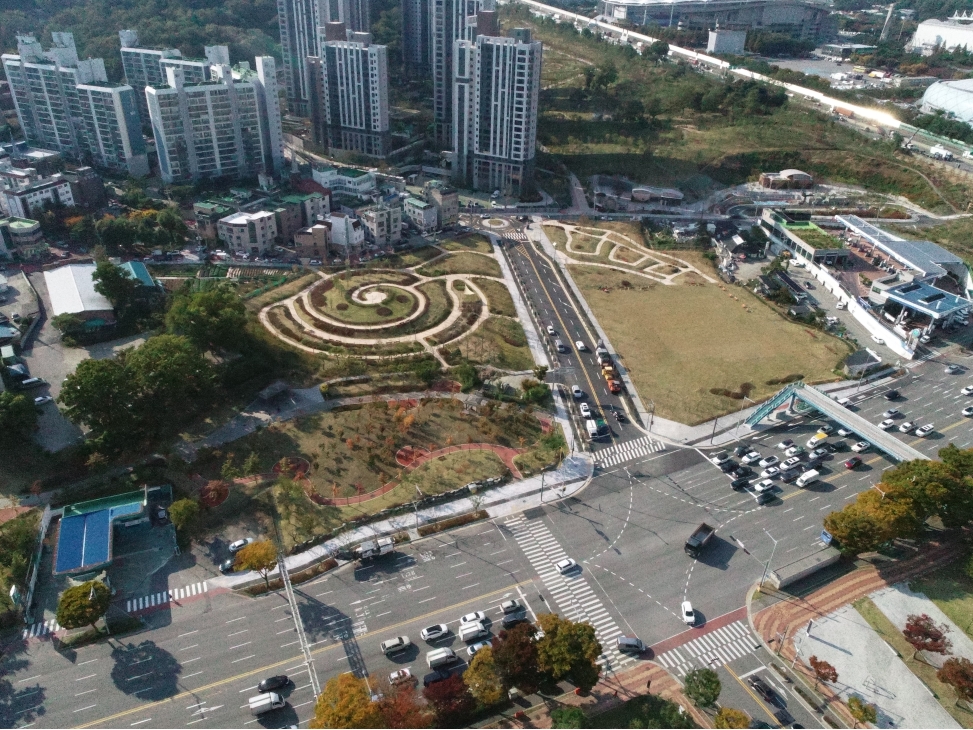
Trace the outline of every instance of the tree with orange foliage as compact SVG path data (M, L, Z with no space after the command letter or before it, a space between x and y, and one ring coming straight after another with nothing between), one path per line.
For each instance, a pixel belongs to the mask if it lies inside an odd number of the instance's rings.
M400 684L391 687L382 693L382 697L378 703L379 710L384 721L383 727L392 729L423 728L431 727L434 717L428 705L421 701L413 684Z

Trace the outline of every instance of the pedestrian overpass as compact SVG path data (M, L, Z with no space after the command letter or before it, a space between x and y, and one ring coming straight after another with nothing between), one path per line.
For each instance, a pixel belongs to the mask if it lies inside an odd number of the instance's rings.
M835 422L853 432L872 445L874 449L887 455L893 460L898 462L930 458L838 403L829 396L811 386L807 386L802 382L796 382L787 386L755 410L746 420L746 424L752 427L765 419L775 411L786 405L789 410L800 412L802 407L819 411Z

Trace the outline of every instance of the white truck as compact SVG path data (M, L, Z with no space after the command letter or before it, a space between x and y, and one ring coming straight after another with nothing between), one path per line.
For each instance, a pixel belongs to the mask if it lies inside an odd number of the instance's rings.
M943 146L937 144L929 149L929 156L938 159L948 161L953 159L953 154Z
M355 548L355 555L360 560L367 559L387 554L392 552L394 548L394 541L390 538L380 538L377 540L364 542Z
M254 716L258 716L270 711L284 707L285 702L281 696L276 693L270 692L251 697L248 700L251 713Z
M804 487L817 481L821 474L816 470L812 469L803 473L795 482L798 487Z

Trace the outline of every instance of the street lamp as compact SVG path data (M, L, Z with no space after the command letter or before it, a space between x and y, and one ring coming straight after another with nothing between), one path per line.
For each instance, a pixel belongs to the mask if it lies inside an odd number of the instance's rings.
M766 563L764 571L759 585L762 587L769 571L769 567L771 563L775 553L777 545L779 541L773 538L768 531L764 529L765 534L772 540L774 544L770 557Z

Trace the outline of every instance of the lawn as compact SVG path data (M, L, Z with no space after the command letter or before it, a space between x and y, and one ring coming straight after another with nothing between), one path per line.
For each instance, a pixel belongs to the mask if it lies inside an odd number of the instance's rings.
M449 274L468 274L501 278L502 274L499 264L492 256L469 252L451 253L445 257L439 259L432 264L417 270L421 274L425 276L441 276Z
M911 581L910 588L914 591L924 593L961 629L973 639L973 580L966 574L962 560L957 560Z
M664 286L639 279L631 289L621 289L624 273L571 265L571 272L628 370L644 403L654 402L656 415L693 425L750 406L751 402L713 394L710 389L724 389L738 394L744 384L752 384L748 397L758 402L776 392L781 386L766 382L799 373L809 383L836 379L833 370L848 351L847 345L829 335L786 321L744 288L713 284Z
M271 303L280 301L300 292L321 278L316 273L310 273L295 280L246 300L247 306L254 311L258 311L267 305Z
M439 280L428 282L418 285L417 289L425 295L428 301L427 309L414 320L405 325L401 334L425 331L444 321L452 310L452 302L446 291L446 281Z
M565 245L567 241L567 235L564 229L559 226L549 226L543 226L544 232L550 240L550 241L556 245Z
M501 459L491 451L470 451L468 452L456 452L441 456L434 460L424 463L414 470L406 474L402 484L395 491L403 491L407 497L415 494L416 486L425 494L435 494L455 490L471 482L504 475L509 471Z
M506 285L491 279L481 278L477 278L472 281L487 297L489 301L489 308L491 313L512 317L516 317L517 315L513 300Z
M419 306L415 296L406 290L390 286L386 287L380 286L370 288L361 294L362 298L376 291L381 292L382 298L375 297L375 303L367 304L355 300L352 295L357 290L364 286L403 279L401 275L388 274L384 272L376 272L369 276L360 276L345 280L337 277L316 286L310 295L311 303L317 310L333 319L353 324L370 325L393 322L409 315Z
M473 233L449 238L440 241L439 246L448 251L475 251L488 254L493 252L492 244L489 239L481 234Z
M461 340L454 346L446 345L454 353L458 349L463 357L473 362L512 371L531 370L535 364L521 324L517 320L491 316L474 332ZM454 354L446 358L452 363L456 359Z
M964 728L973 727L973 714L960 709L955 702L956 695L953 689L936 678L936 669L928 664L914 659L914 649L905 639L902 633L881 611L869 598L863 598L853 603L853 606L864 619L899 656L912 673L922 681L947 712Z
M415 267L441 254L441 251L434 246L424 246L419 248L394 254L390 256L376 259L367 262L362 266L370 268L401 269Z

